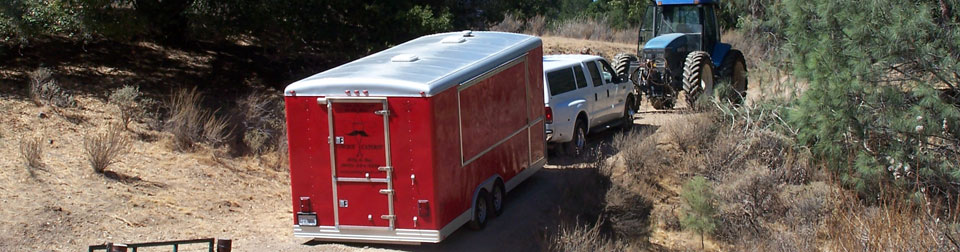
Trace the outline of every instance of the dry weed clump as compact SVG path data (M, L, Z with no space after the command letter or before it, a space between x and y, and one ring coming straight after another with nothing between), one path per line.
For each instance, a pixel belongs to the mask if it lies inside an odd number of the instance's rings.
M118 158L127 152L130 145L129 139L123 135L123 126L118 125L114 126L109 126L104 130L86 135L83 142L84 152L88 161L95 172L103 174L107 167L119 161Z
M109 102L117 106L120 112L122 125L123 129L129 130L129 122L141 114L139 105L137 100L141 94L138 86L124 86L124 87L116 90L109 95Z
M663 126L665 136L680 149L683 153L694 152L712 142L717 135L719 127L718 122L713 113L699 113L694 115L688 116L681 119L674 119Z
M47 68L42 67L28 73L30 79L29 94L31 99L37 106L41 106L47 104L58 107L73 107L77 105L73 95L61 88L53 76L53 72Z
M170 116L164 125L164 130L172 134L174 148L179 151L191 151L197 143L204 142L208 143L215 147L223 144L232 131L230 127L230 119L216 116L216 111L212 112L202 108L202 95L195 87L191 89L182 89L175 91L168 102L168 106L170 109Z
M42 136L29 137L25 137L21 138L19 144L20 156L27 170L31 177L35 176L36 171L42 169L44 165L42 160L43 146L43 140Z
M490 27L489 29L495 31L522 33L539 36L550 35L571 38L613 42L626 43L637 43L638 28L620 29L613 29L605 17L597 18L577 18L569 19L557 22L548 22L545 17L539 15L525 20L523 20L511 14L506 14L504 18L501 22Z
M599 220L597 224L591 226L587 225L579 225L579 223L572 225L562 223L555 234L550 235L548 239L550 251L581 252L608 251L632 251L636 250L626 243L621 241L612 239L601 232L602 220Z

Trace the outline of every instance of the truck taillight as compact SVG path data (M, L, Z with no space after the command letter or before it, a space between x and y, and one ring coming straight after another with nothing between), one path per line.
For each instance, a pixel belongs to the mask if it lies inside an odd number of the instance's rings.
M300 197L300 212L313 212L311 203L309 197Z
M550 124L552 124L553 120L553 115L551 107L545 107L545 123Z

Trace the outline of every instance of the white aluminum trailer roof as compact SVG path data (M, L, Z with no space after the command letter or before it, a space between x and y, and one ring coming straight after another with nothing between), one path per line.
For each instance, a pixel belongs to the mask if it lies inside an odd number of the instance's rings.
M427 35L292 83L285 90L286 96L358 96L353 91L368 91L370 96L401 96L408 97L431 96L449 88L463 83L514 59L541 45L541 41L538 37L514 33L465 31Z

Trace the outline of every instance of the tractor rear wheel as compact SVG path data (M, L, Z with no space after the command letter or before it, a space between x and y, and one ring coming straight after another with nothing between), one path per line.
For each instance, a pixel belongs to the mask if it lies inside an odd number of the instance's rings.
M741 104L746 97L746 91L748 87L747 71L743 54L738 50L731 50L725 57L723 63L723 69L721 72L722 83L729 83L734 93L730 94L729 100L735 104Z
M614 69L619 77L620 76L629 78L630 64L638 61L638 57L634 55L625 53L618 53L614 58Z
M703 51L696 51L691 53L687 56L684 64L683 79L683 84L687 103L690 108L696 108L699 100L703 96L706 98L712 97L714 89L714 67L710 55Z

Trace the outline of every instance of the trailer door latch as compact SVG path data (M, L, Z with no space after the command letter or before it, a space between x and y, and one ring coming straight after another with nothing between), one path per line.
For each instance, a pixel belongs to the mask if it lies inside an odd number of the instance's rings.
M391 220L396 218L396 216L394 215L381 215L381 217L382 219Z
M344 137L340 136L336 136L335 138L334 136L334 144L335 144L339 145L344 144Z
M394 192L394 190L392 189L383 189L379 190L379 193L384 194L393 194Z
M339 200L339 207L345 208L348 207L348 200Z
M384 115L389 115L389 111L387 110L378 110L373 112L377 115L381 115L386 116Z

